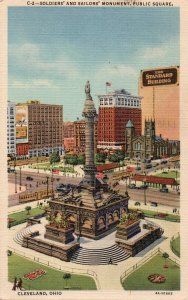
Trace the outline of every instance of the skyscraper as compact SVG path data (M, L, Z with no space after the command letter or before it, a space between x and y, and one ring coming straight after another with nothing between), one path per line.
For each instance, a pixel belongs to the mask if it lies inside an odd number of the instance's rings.
M173 140L179 140L179 80L179 66L162 68L146 70L142 70L140 74L139 91L139 96L143 97L141 106L142 110L142 134L144 134L144 128L145 120L152 118L155 122L156 131L156 135L161 135L166 138Z

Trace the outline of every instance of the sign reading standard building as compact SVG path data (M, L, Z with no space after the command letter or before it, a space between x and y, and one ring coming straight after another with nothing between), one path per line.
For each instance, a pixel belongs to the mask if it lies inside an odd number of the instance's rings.
M175 68L166 68L168 69L163 68L165 69L160 69L144 71L142 73L142 80L143 86L152 86L165 85L176 84L177 82L177 69Z

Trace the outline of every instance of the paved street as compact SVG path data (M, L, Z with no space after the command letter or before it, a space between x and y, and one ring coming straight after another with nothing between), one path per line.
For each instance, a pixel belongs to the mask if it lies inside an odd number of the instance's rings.
M47 188L46 180L47 182L47 176L50 178L49 183L49 188L54 188L60 183L68 184L66 183L77 184L82 180L82 177L78 177L74 174L67 174L67 176L54 175L52 176L51 172L47 171L45 172L39 169L39 173L35 170L29 169L26 166L25 169L21 171L21 192L20 189L20 174L17 169L16 187L15 184L15 173L8 174L8 179L12 186L12 192L9 191L9 206L18 205L19 203L18 199L19 193L34 192L32 191L43 190ZM158 190L160 189L152 188L148 188L146 191L146 200L148 203L153 202L167 206L175 207L180 208L180 198L176 191L170 188L168 193L163 193ZM144 190L132 189L128 189L129 194L131 198L131 200L135 201L144 202ZM119 185L115 189L125 193L126 187L126 181L121 181ZM25 179L29 176L33 178L32 181ZM108 174L109 182L113 174ZM18 191L15 195L15 188ZM53 178L53 182L52 184L51 178Z

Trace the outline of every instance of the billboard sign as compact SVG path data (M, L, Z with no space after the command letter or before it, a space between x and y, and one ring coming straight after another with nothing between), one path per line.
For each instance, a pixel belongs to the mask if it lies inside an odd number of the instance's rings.
M16 143L28 143L28 109L26 105L17 105L16 108Z
M146 87L148 86L152 86L165 85L177 84L177 68L173 68L175 67L171 68L168 68L152 70L144 71L142 73L142 85Z

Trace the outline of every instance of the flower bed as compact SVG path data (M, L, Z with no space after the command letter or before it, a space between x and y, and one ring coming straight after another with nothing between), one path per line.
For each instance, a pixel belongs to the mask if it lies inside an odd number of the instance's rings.
M24 277L25 279L34 280L46 274L46 271L41 269L38 269L34 271L24 275Z
M165 218L169 215L164 213L163 213L159 213L155 216L161 218Z
M156 274L152 274L148 276L148 280L153 283L160 283L158 284L163 283L167 280L166 279L164 275Z

